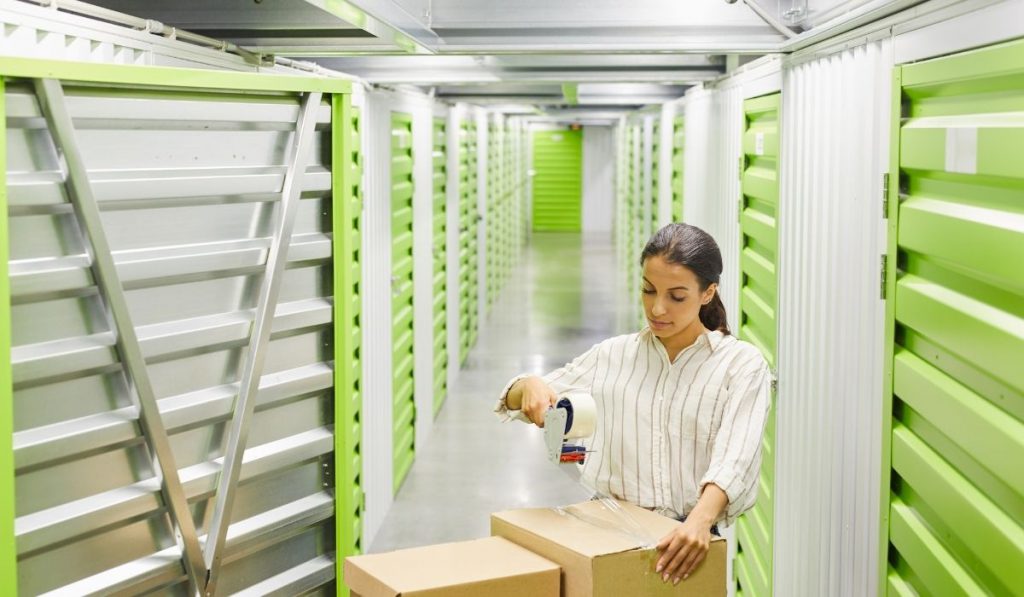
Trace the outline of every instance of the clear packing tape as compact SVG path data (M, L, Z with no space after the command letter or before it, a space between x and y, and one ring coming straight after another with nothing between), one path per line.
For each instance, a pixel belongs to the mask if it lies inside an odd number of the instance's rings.
M581 475L582 462L563 462L558 466L582 487L590 498L601 502L604 516L600 517L583 511L573 506L557 507L552 509L562 516L571 516L589 524L628 535L639 542L640 546L647 548L656 546L662 537L654 537L627 511L612 497L598 490L586 477ZM595 401L590 395L582 393L572 393L561 398L552 413L553 417L546 419L545 430L548 435L549 454L558 462L557 453L563 453L562 445L568 440L592 438L596 430L597 414ZM565 431L560 434L556 433L560 428Z

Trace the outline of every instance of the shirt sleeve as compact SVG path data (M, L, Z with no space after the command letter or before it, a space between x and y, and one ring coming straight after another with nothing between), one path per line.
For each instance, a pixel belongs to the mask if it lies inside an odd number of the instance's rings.
M587 351L569 363L560 368L546 374L542 378L560 398L576 392L591 393L597 367L600 344L593 346ZM510 380L503 389L494 410L498 417L504 422L517 420L529 423L531 421L519 410L508 409L506 402L508 393L514 384L520 380L530 376L530 374L520 374Z
M727 401L721 424L716 434L709 468L699 483L701 490L709 483L714 483L726 493L729 501L726 511L722 517L725 524L732 524L738 516L753 506L756 500L761 459L763 433L770 403L771 373L765 360L759 354L752 364L746 365L731 378L728 385Z

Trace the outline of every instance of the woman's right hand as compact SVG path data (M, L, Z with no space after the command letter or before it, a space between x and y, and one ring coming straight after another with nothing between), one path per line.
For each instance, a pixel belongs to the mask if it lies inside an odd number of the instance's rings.
M538 427L543 427L546 412L558 402L558 398L554 391L539 377L531 376L517 382L510 391L508 402L511 409L518 403L523 413Z

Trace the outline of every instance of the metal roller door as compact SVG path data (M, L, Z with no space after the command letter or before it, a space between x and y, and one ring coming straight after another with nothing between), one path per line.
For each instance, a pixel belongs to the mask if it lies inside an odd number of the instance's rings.
M581 223L582 156L582 130L557 130L553 131L538 131L533 134L533 167L536 173L533 182L533 231L580 231Z
M741 189L740 221L741 245L740 263L741 279L738 337L758 347L774 372L776 355L777 261L778 239L777 231L779 132L780 93L744 101L745 124L742 143L744 160ZM758 498L755 507L740 518L737 524L737 553L734 565L738 594L759 596L772 594L773 525L775 397L773 391L772 404L764 434Z
M413 310L413 179L412 118L409 114L394 112L391 118L391 164L392 306L393 446L394 474L393 488L396 493L413 463L415 448L414 353Z
M460 271L459 275L460 285L460 353L459 357L460 363L464 363L476 338L478 304L477 233L478 214L477 207L477 135L475 123L471 120L466 120L461 123L460 140L460 240L459 255Z
M1024 403L1024 275L1024 171L1020 157L1024 152L1024 40L897 68L895 81L893 173L899 172L899 183L890 185L887 278L887 345L889 352L885 413L891 428L884 436L888 483L884 484L887 525L883 524L884 592L893 595L1018 595L1024 584Z
M683 222L683 201L684 167L685 129L685 121L683 116L677 116L674 121L672 160L672 222Z
M0 342L10 342L18 593L63 594L290 592L335 593L334 399L331 343L335 332L331 280L332 188L339 182L326 161L342 127L332 128L332 96L287 90L331 86L298 78L217 73L218 90L202 89L209 72L181 70L147 74L145 82L130 83L139 71L122 67L45 64L45 73L66 79L5 78L6 217L11 326ZM3 71L43 72L43 66L14 59L5 61Z
M448 356L447 349L447 224L447 154L446 147L447 127L445 118L435 118L433 124L433 178L433 302L434 373L433 404L434 415L438 413L446 397L447 389Z
M499 128L492 123L488 128L487 167L487 212L485 217L486 231L486 303L488 308L492 305L498 289L498 280L500 276L500 250L502 245L500 232L502 224L501 203L501 191L499 145L500 141L498 132Z
M655 120L653 124L651 151L651 173L652 189L649 208L650 220L649 230L645 235L643 240L644 244L658 229L659 180L661 166L660 161L660 120Z

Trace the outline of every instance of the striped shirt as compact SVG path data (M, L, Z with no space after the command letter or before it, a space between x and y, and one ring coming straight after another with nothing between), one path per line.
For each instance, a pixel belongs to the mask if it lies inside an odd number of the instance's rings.
M720 520L728 524L754 505L757 496L763 432L770 403L771 374L763 356L755 346L717 331L703 334L671 362L662 343L646 328L638 333L620 336L603 341L563 367L542 377L560 397L579 392L591 394L598 409L595 435L582 443L595 452L589 455L582 472L583 482L603 493L676 518L693 510L705 485L713 482L727 494L730 503ZM505 398L510 387L526 374L510 380L494 409L503 420L528 420L522 412L506 409Z

